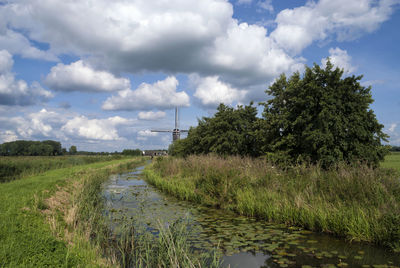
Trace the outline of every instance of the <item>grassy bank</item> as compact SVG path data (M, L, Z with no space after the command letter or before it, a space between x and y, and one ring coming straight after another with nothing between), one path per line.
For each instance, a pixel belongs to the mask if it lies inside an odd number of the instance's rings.
M94 176L103 176L113 171L122 170L133 165L137 160L126 159L103 162L87 165L53 170L22 180L17 180L0 185L0 267L14 267L18 266L39 267L47 266L52 267L74 267L79 266L83 267L92 265L97 266L102 263L94 247L75 230L77 219L74 215L75 200L70 199L82 179ZM70 215L65 219L63 211L67 211ZM68 224L68 217L74 220Z
M0 183L10 181L24 177L39 174L49 170L76 166L99 162L111 161L114 160L123 159L123 156L116 155L116 156L44 156L14 156L10 157L4 156L0 156Z
M149 168L145 170L146 180L157 187L181 199L193 201L206 205L234 211L241 214L259 218L264 220L278 222L302 227L312 230L329 233L352 240L360 240L388 246L398 250L400 245L400 182L397 175L385 169L378 169L374 170L364 166L353 167L342 166L330 171L324 171L315 166L307 167L297 167L286 170L280 170L260 159L244 159L236 157L231 157L224 159L213 156L192 156L185 159L171 158L160 158Z

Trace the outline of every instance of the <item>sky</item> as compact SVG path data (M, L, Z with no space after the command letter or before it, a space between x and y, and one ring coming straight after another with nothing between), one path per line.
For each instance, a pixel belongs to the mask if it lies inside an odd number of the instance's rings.
M112 0L0 0L0 143L18 140L58 140L66 149L75 144L79 150L112 152L127 149L157 149L168 148L172 138L170 133L153 133L151 129L170 130L174 128L174 107L179 107L180 129L196 126L199 118L213 116L219 103L233 106L266 101L270 97L264 92L281 73L289 75L315 63L323 66L329 56L334 65L343 69L345 75L363 75L362 86L370 86L374 102L371 106L389 138L390 145L400 146L400 0L328 0L310 1L288 0Z

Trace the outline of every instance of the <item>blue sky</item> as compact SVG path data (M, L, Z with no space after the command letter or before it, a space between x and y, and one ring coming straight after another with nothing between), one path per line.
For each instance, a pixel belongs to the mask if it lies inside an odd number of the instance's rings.
M335 65L344 69L346 75L364 75L362 85L371 85L374 102L371 106L380 122L385 125L385 132L390 135L390 145L400 145L400 50L399 46L400 0L322 0L318 1L270 0L173 0L169 1L125 0L70 1L52 0L28 0L0 1L0 143L19 139L40 140L50 139L60 141L65 148L75 144L79 150L100 151L119 151L125 148L139 148L144 149L167 148L172 139L168 133L151 133L150 129L173 129L174 107L179 105L182 130L196 125L199 117L212 115L220 102L233 106L255 102L265 101L268 97L264 92L279 74L304 70L304 65L323 64L329 56Z

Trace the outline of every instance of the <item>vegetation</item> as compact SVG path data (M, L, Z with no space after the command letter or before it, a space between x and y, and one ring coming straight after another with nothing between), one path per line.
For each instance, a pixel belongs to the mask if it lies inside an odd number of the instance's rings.
M0 155L5 156L49 156L62 155L63 153L62 148L60 142L50 140L42 141L33 141L17 140L19 141L7 142L0 145Z
M22 180L18 180L2 184L0 190L0 267L7 267L25 266L34 267L40 267L44 266L59 267L94 266L99 257L90 245L78 236L72 236L69 242L61 238L74 231L74 228L66 229L58 227L57 223L64 220L60 211L52 212L52 206L58 202L60 209L65 209L74 202L68 199L68 191L60 191L60 188L75 183L79 180L90 175L103 174L105 166L113 166L133 161L129 160L117 160L106 162L101 162L88 165L54 170ZM58 198L54 199L50 198L57 193ZM72 208L69 215L74 215Z
M144 163L145 158L139 158L127 158L53 170L22 180L18 180L3 184L0 188L0 267L14 267L18 266L41 267L45 266L54 267L108 267L133 265L137 267L159 266L166 267L215 267L220 264L216 255L196 256L192 252L186 239L187 228L184 222L178 222L169 227L160 226L158 239L146 232L141 233L132 228L132 220L126 222L126 229L117 236L111 234L107 221L103 213L103 200L101 196L101 184L109 178L110 174L127 170Z
M381 162L381 167L394 169L395 170L400 173L400 152L391 152L391 153L385 156L385 161Z
M400 250L400 183L396 174L384 169L373 169L363 165L340 165L328 170L322 169L318 166L296 166L282 170L262 159L255 159L235 157L222 158L215 156L190 156L184 159L180 158L158 158L151 168L145 170L146 180L162 190L184 200L188 200L209 206L230 210L240 214L259 218L264 220L278 222L345 237L350 240L360 240L388 246Z
M138 149L133 149L135 150L129 149L124 149L122 152L123 155L136 156L141 156L142 154L142 150Z
M123 157L119 155L111 156L70 156L48 157L41 156L31 157L0 157L0 183L9 181L32 175L38 174L49 170L87 164L91 163L115 160Z
M342 78L344 72L338 68L334 69L332 64L328 61L325 70L316 65L311 68L307 67L303 77L297 72L288 79L283 74L266 92L271 98L263 104L264 110L262 119L256 117L257 111L255 107L249 106L238 106L237 110L220 105L214 117L200 119L198 127L190 129L187 138L174 144L170 149L171 155L184 156L192 154L207 154L251 156L267 155L270 160L284 165L300 163L308 163L317 164L324 168L328 168L341 162L350 163L362 162L372 166L377 166L387 153L389 148L381 145L381 141L386 141L387 136L382 131L383 125L379 124L374 113L369 107L373 100L370 93L370 87L362 87L359 82L362 76L352 76Z
M251 105L247 106L240 106L236 109L228 107L221 103L214 117L210 118L205 117L198 122L198 127L190 129L187 138L175 142L170 148L170 154L180 156L184 156L192 154L203 154L214 153L222 155L261 156L260 144L256 138L256 133L260 126L260 119L257 118L257 108Z

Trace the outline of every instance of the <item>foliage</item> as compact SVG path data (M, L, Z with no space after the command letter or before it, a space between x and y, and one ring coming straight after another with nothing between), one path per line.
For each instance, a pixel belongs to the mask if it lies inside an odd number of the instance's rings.
M17 140L19 141L7 142L0 145L0 155L5 156L55 156L63 154L60 142L50 140L40 141L33 141Z
M76 154L77 154L77 147L73 145L71 146L70 146L69 150L69 154L73 155Z
M124 149L122 152L123 155L137 156L141 156L142 154L142 150L138 149Z
M365 165L339 165L334 168L326 170L316 166L303 166L299 165L282 171L263 159L232 157L221 158L216 156L190 156L184 159L180 158L164 158L157 161L149 168L145 169L145 179L158 188L183 200L192 201L206 205L234 211L240 214L294 226L299 226L312 230L325 232L345 237L351 240L360 240L393 247L399 247L400 231L399 227L400 223L400 182L397 175L389 170L380 168L373 169Z
M236 110L221 103L218 108L216 114L211 118L203 117L198 123L198 127L190 129L187 138L176 142L170 147L170 154L175 155L184 156L192 154L204 154L213 153L221 155L259 156L261 153L257 144L256 133L260 118L257 118L257 108L251 105L245 106L238 106Z
M353 76L342 78L344 72L338 68L334 69L332 64L328 61L325 70L314 64L313 68L307 67L303 78L297 72L288 79L283 75L266 91L272 98L263 104L265 107L263 115L265 122L265 132L263 144L263 151L273 153L278 160L293 163L304 160L319 163L324 167L340 162L365 162L372 165L376 165L383 159L388 150L380 144L382 140L386 141L387 136L382 131L383 125L379 124L374 113L369 107L373 100L370 93L371 88L361 86L359 82L362 76Z

